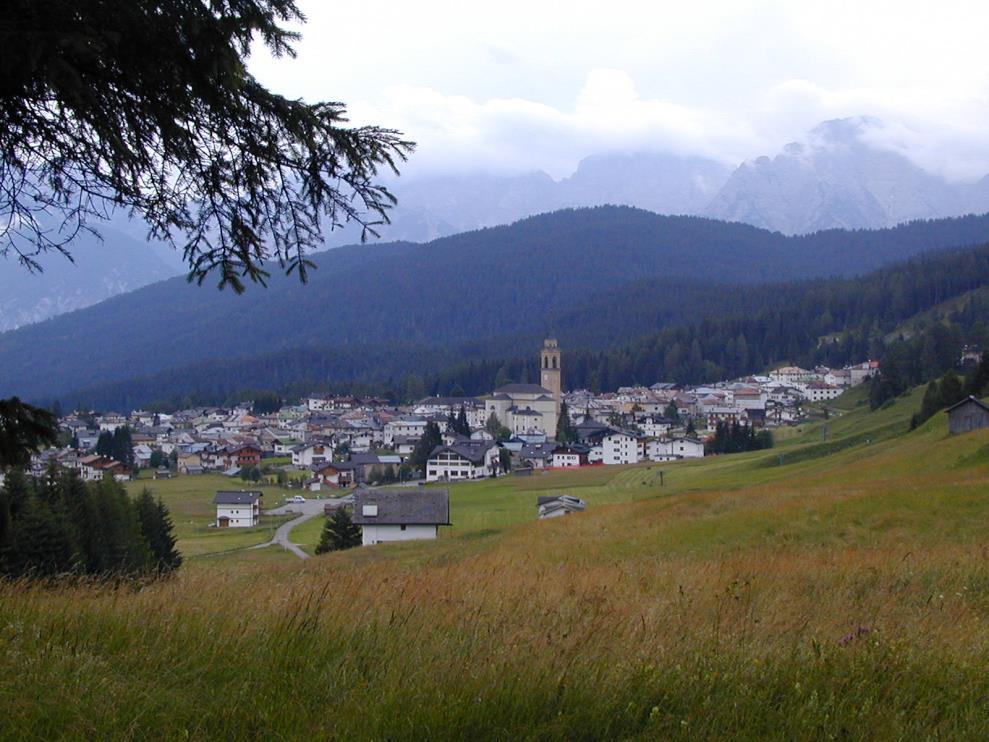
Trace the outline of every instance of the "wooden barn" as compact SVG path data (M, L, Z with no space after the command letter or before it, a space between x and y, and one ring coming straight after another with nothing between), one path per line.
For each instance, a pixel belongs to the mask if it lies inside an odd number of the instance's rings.
M978 429L989 428L989 407L974 397L970 396L947 408L949 430L950 434L966 433Z

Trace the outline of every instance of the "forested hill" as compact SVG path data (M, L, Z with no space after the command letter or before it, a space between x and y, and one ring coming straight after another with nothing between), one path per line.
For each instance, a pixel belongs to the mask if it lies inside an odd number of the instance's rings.
M683 322L726 292L710 284L747 284L805 277L858 274L923 251L989 240L989 216L912 223L888 230L847 232L835 230L802 237L786 237L747 226L691 217L665 217L626 207L601 207L541 215L514 224L450 237L422 245L404 243L339 249L317 255L310 285L302 287L294 278L274 277L268 289L252 288L243 296L188 285L181 279L163 282L50 321L0 335L0 396L15 394L31 399L69 398L73 391L139 378L170 376L177 382L167 390L149 382L125 398L136 404L172 396L182 382L195 387L184 368L199 367L210 387L230 389L233 381L261 364L271 372L258 382L273 387L304 379L315 382L393 377L439 369L457 360L501 357L548 330L593 347L615 347L663 324ZM303 364L301 358L317 356L327 362ZM644 294L642 281L656 281Z
M989 246L932 252L861 277L846 279L817 279L753 286L740 286L648 280L622 290L593 296L582 310L554 317L556 323L571 323L561 336L565 348L564 383L567 388L612 389L619 386L666 380L695 383L736 377L785 361L811 366L821 363L837 366L878 356L884 363L884 380L893 379L903 388L937 376L954 366L964 342L989 347L989 295L979 288L989 285L989 250ZM537 380L539 372L534 353L539 336L504 338L479 352L477 348L425 347L400 343L343 353L332 347L301 348L238 359L210 361L147 377L98 386L62 400L71 405L127 408L161 401L167 406L220 403L249 398L253 390L273 390L291 397L314 390L367 393L401 400L436 394L481 394L504 382ZM656 326L630 343L596 351L579 342L578 337L639 330L658 316L670 320L657 333ZM909 333L900 340L900 329L908 325ZM671 302L682 309L661 308Z

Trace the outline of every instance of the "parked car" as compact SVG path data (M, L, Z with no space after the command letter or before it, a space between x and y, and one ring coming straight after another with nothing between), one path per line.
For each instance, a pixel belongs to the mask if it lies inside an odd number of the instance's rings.
M300 495L295 495L287 499L287 502L292 503L304 503L307 501L306 498Z

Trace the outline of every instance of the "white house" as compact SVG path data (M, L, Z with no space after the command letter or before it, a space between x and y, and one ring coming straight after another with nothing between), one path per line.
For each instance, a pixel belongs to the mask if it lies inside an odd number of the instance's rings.
M817 402L835 399L842 393L843 389L818 381L808 383L801 388L805 398L812 402Z
M431 453L427 461L426 474L426 482L478 479L495 475L500 469L499 447L491 441L481 441L466 440L450 445L437 446Z
M329 443L319 442L298 445L292 449L292 464L297 467L304 468L308 468L315 464L319 464L332 461L333 453L333 448Z
M653 461L664 461L677 460L685 458L704 458L704 445L702 441L691 437L683 437L672 439L662 439L649 441L647 450L649 459Z
M258 525L261 513L261 503L262 493L258 491L218 491L213 499L216 506L216 527L220 528L237 527L252 527Z
M398 438L405 440L413 439L418 440L424 434L427 421L425 418L417 417L409 417L407 418L398 418L385 423L383 427L383 442L386 447L391 447L395 445L395 439Z
M386 542L429 539L436 539L439 526L451 525L449 515L449 497L447 489L431 489L420 486L415 488L378 490L359 490L354 493L354 511L353 522L362 527L362 542L364 546Z
M630 464L639 463L640 459L640 449L637 437L629 432L616 430L611 432L602 439L602 460L605 465Z

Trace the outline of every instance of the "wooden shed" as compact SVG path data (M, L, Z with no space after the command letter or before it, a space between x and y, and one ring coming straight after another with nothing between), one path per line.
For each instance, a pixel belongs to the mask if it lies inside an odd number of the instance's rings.
M966 433L978 429L989 428L989 407L974 397L970 396L947 408L949 430L950 434Z

